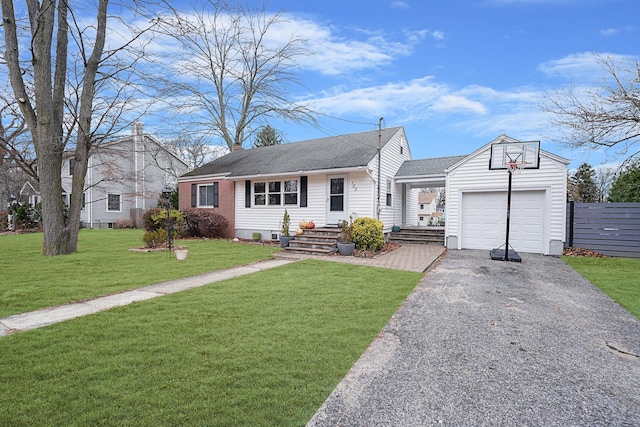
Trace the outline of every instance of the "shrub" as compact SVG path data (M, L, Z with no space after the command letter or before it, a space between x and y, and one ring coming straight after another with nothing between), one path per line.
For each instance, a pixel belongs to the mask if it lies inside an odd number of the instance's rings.
M376 219L366 217L362 217L355 220L352 225L351 229L352 233L352 239L355 244L356 249L362 250L379 251L384 245L383 223Z
M14 224L16 229L31 229L39 227L40 219L40 214L37 208L32 206L30 203L23 203L21 204L14 204L13 209L15 213Z
M158 208L151 208L144 213L143 218L143 223L145 228L145 232L143 239L148 247L158 247L166 243L167 237L167 210ZM180 236L184 232L185 220L180 211L174 210L169 211L169 217L172 234L174 239Z
M161 229L153 231L146 231L143 236L143 240L147 246L147 247L152 248L157 248L165 246L167 239L167 234L166 229Z
M224 216L213 212L194 209L189 209L182 212L186 223L186 235L194 237L200 237L215 238L221 236L228 225L228 222Z
M129 229L134 228L134 223L133 219L129 218L120 218L118 219L117 219L114 225L115 230L116 229Z
M143 224L145 231L155 231L161 228L166 227L165 223L158 221L158 217L161 212L166 213L164 209L155 207L157 208L151 208L146 211L143 215Z

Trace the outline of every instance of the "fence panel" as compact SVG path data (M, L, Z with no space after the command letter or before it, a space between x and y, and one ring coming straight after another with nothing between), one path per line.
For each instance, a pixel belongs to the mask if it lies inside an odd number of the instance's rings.
M609 256L640 258L640 203L578 203L570 202L567 207L567 236L566 247L572 247L590 249Z

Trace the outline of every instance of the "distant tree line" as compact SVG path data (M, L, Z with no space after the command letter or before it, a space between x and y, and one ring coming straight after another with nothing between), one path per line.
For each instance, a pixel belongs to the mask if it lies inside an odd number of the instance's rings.
M578 168L568 179L568 192L567 196L568 200L572 201L588 203L601 202L640 202L640 161L627 162L617 169L609 167L600 167L595 169L587 163L581 164Z

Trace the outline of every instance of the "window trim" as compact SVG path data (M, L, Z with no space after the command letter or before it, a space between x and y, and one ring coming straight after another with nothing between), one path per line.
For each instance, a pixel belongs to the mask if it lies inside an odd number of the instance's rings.
M295 179L267 180L251 181L251 192L252 208L268 208L297 207L306 207L306 200L303 206L302 201L302 187L303 177L299 177ZM295 191L286 191L288 182L295 182ZM295 203L287 203L287 195L291 196L295 194ZM264 192L256 192L256 185L261 184L264 186ZM263 203L256 203L256 196L261 196L264 198ZM277 187L279 191L271 191L273 187ZM272 203L272 195L274 200L278 200L278 203Z
M386 206L392 206L392 183L391 179L387 177L386 188Z
M219 186L218 182L211 182L209 183L197 184L197 208L215 208L219 207ZM201 189L205 187L212 187L212 191L211 198L212 196L211 204L203 205L201 199Z
M107 193L106 200L106 211L109 212L122 212L122 195L118 193ZM117 196L118 198L118 209L116 210L114 209L110 209L110 199L109 201L110 196Z

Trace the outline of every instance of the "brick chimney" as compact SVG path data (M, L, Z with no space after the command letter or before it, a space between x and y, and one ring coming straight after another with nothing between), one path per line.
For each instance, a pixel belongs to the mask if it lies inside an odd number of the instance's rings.
M241 144L234 144L233 147L232 151L234 152L243 150L243 148Z

